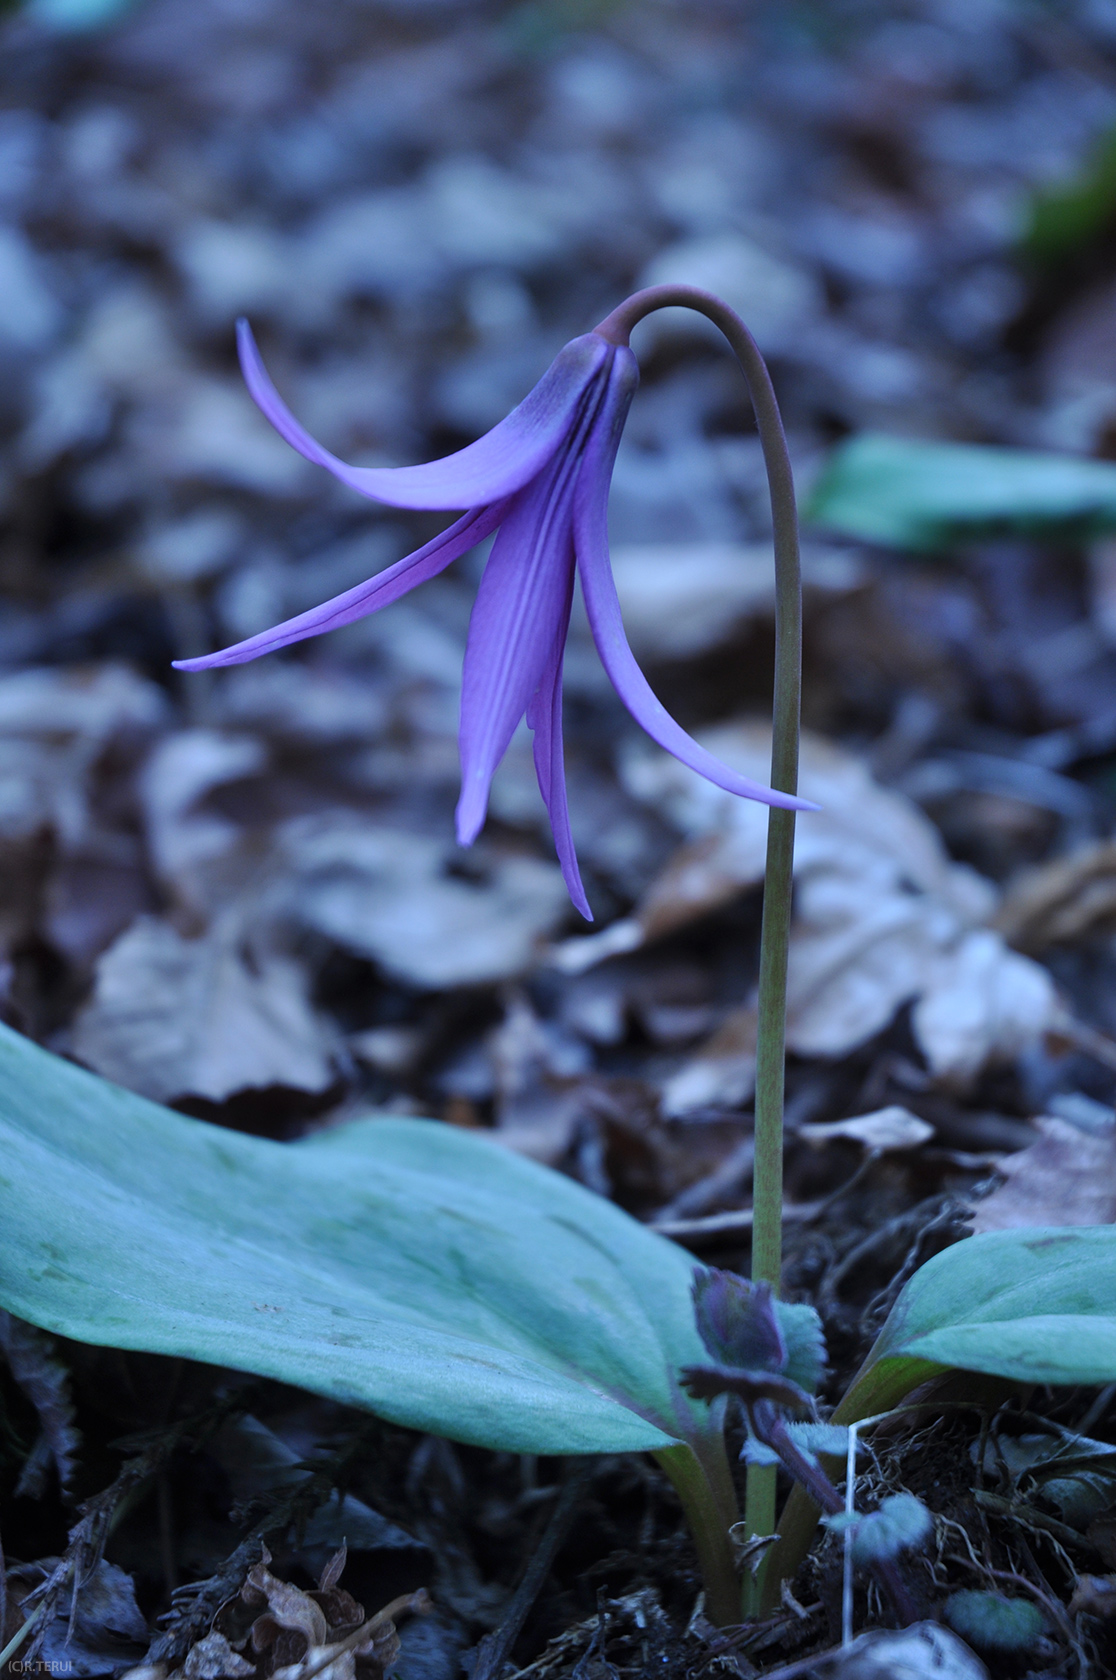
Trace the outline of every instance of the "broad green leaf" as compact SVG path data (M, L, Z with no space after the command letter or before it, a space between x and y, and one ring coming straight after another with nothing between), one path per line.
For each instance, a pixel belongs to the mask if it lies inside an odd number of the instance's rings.
M952 1368L1030 1383L1080 1385L1116 1382L1116 1225L1091 1227L1021 1228L981 1233L947 1248L920 1268L904 1287L862 1369L833 1414L832 1423L847 1425L892 1408L925 1379ZM769 1567L776 1575L792 1574L807 1552L817 1521L816 1509L801 1489L794 1489L780 1523L780 1540ZM830 1460L831 1471L840 1474L841 1464Z
M947 1248L921 1267L906 1284L870 1356L870 1365L881 1366L892 1360L914 1360L1032 1383L1065 1384L1104 1384L1116 1380L1116 1226L1021 1228L983 1233Z
M931 1374L951 1367L1027 1383L1100 1384L1116 1381L1116 1226L1017 1229L980 1233L944 1250L919 1269L905 1285L862 1370L834 1414L835 1422L848 1423L887 1408Z
M917 551L936 551L963 539L1001 532L1086 535L1116 528L1116 464L1068 455L863 434L838 447L814 489L807 510L810 520L866 541Z
M705 1357L691 1314L689 1256L582 1187L476 1136L433 1121L371 1117L291 1146L259 1140L189 1119L108 1084L0 1026L0 1305L48 1331L91 1343L177 1355L269 1376L363 1407L397 1422L483 1446L549 1454L662 1450L684 1440L710 1456L713 1424L707 1408L688 1401L672 1378L678 1367Z

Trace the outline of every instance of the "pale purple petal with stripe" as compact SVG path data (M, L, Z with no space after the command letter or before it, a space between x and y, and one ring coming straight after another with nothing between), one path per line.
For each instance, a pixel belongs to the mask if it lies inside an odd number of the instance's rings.
M243 374L252 398L282 437L307 459L325 468L357 492L394 507L437 510L471 508L508 496L529 483L553 457L575 425L582 400L607 362L613 348L592 332L567 344L529 394L507 417L476 442L438 461L400 468L360 468L347 465L315 441L284 405L263 365L247 321L238 322L238 344Z
M817 809L811 802L763 787L739 775L687 736L653 694L627 645L607 549L607 504L610 479L621 429L639 376L634 356L591 333L567 346L523 403L485 437L442 461L400 469L351 468L317 444L288 411L271 384L246 323L238 327L242 364L251 394L277 430L297 450L363 494L397 507L471 510L424 547L335 599L211 656L175 662L186 671L237 664L377 611L441 570L500 526L470 620L463 673L460 740L463 785L457 811L458 839L469 845L484 823L492 776L524 714L534 734L535 766L564 878L577 909L592 919L574 852L568 811L562 741L562 672L575 566L580 570L588 617L603 664L622 701L651 737L695 771L731 793L789 809Z
M178 669L194 671L243 663L296 642L346 625L381 609L440 572L490 534L500 522L507 507L504 501L466 514L431 541L363 583L314 608L211 655L173 662Z
M530 487L512 500L482 576L470 622L463 670L460 736L462 787L456 815L458 840L465 846L472 843L484 822L491 779L540 681L563 624L574 561L570 516L570 488L578 463L573 456L562 456Z
M817 810L817 804L767 788L738 774L693 740L671 716L651 690L628 645L610 563L607 533L607 501L612 468L623 424L639 374L631 350L620 348L615 353L605 407L585 447L575 496L574 525L578 567L588 619L601 660L617 693L636 721L659 745L707 779L731 793L784 809Z
M572 601L573 571L571 567L565 606L558 637L549 656L538 688L527 704L526 723L534 731L533 754L540 791L547 808L559 863L573 904L588 921L593 919L578 867L569 818L564 763L562 716L562 675L565 643Z

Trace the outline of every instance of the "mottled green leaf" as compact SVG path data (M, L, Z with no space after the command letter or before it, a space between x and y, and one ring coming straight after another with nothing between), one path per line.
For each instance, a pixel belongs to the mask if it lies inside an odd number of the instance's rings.
M947 1248L920 1268L904 1287L870 1357L873 1364L905 1358L1033 1383L1100 1384L1116 1380L1116 1226L1020 1228L983 1233Z
M288 1146L194 1121L121 1090L0 1026L0 1304L34 1325L85 1342L183 1356L269 1376L369 1409L394 1421L481 1445L538 1453L588 1453L667 1448L711 1434L709 1409L689 1401L673 1381L678 1367L704 1356L690 1306L690 1256L573 1182L453 1126L413 1119L369 1118Z

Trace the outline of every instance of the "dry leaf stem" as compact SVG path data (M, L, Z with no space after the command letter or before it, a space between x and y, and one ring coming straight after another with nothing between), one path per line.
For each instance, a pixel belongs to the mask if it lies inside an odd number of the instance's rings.
M310 1666L301 1672L298 1680L312 1680L349 1651L355 1651L389 1623L405 1613L427 1614L433 1606L426 1589L420 1588L413 1592L399 1596L342 1640L327 1647L324 1653Z

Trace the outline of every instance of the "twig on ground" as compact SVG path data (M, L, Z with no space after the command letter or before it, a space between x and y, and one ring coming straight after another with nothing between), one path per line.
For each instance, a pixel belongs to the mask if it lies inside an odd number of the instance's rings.
M1095 1553L1095 1548L1085 1535L1077 1532L1068 1525L1028 1504L1014 1501L982 1489L974 1491L973 1498L978 1505L995 1515L1015 1522L1020 1526L1041 1532L1047 1538Z
M753 1225L753 1208L747 1208L698 1218L663 1219L652 1222L651 1228L660 1234L673 1238L693 1239L729 1236L751 1230ZM826 1204L819 1202L798 1205L784 1204L782 1214L784 1222L807 1222L818 1216Z
M427 1614L433 1606L425 1589L419 1588L415 1592L399 1596L339 1642L327 1647L324 1653L313 1665L301 1672L298 1680L312 1680L348 1652L356 1650L378 1631L404 1613Z
M342 1449L305 1478L280 1490L269 1502L266 1512L213 1575L199 1582L188 1583L172 1593L172 1608L161 1620L167 1624L152 1643L144 1660L144 1666L162 1662L170 1665L181 1660L195 1640L207 1632L220 1606L239 1592L250 1570L261 1558L264 1538L312 1515L334 1493L339 1473L359 1450L373 1422L348 1439Z
M563 1487L538 1544L497 1628L480 1642L472 1680L499 1680L508 1657L570 1527L595 1468L595 1461L589 1460L573 1470Z

